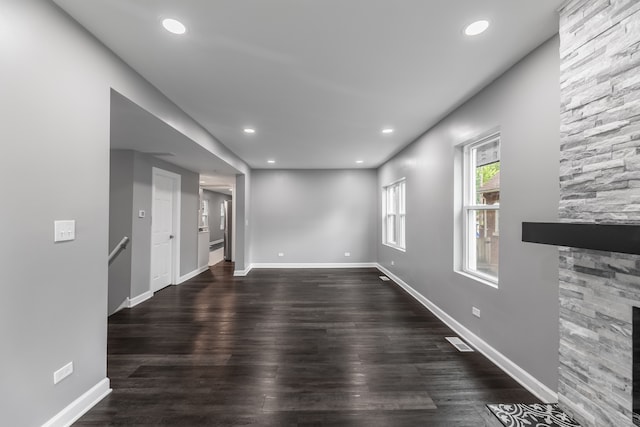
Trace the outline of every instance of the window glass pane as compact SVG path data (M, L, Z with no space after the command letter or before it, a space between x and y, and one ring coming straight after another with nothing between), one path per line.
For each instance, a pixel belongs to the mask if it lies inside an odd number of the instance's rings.
M499 243L499 238L498 221L499 211L494 209L480 210L472 210L468 210L469 214L469 221L468 268L488 275L497 279L498 275Z
M389 196L388 201L389 199L388 213L396 213L397 211L396 207L397 205L397 188L396 186L392 186L388 188Z
M396 243L395 215L389 215L387 218L387 228L386 226L387 234L387 242L390 243Z
M475 167L475 181L474 185L475 195L472 201L473 204L482 205L488 205L499 204L500 194L500 161Z
M208 200L204 200L201 195L200 212L200 221L198 226L201 231L207 231L203 229L209 228L208 227L208 212L209 214Z
M469 176L471 181L468 185L468 194L466 204L471 205L488 205L499 204L500 180L500 144L499 139L495 139L470 147L467 157Z
M487 142L482 143L478 145L473 149L477 152L475 154L476 166L481 166L501 161L500 160L499 139L494 139Z

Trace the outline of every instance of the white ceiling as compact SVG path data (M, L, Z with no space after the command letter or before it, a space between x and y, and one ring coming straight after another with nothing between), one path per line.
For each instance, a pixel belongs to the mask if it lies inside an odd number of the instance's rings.
M170 126L115 91L111 92L111 127L110 136L112 149L129 149L149 154L173 164L201 174L207 174L214 181L228 187L235 184L235 175L239 172L204 148Z
M233 190L235 187L235 176L213 175L206 174L204 175L200 175L200 187L208 190L224 194L231 195L233 194Z
M53 0L253 168L334 168L377 167L545 40L558 31L557 10L564 0L135 0ZM487 32L473 39L462 34L465 25L478 19L488 19L492 24ZM188 28L184 36L171 35L161 27L162 18L179 18ZM391 135L382 135L380 130L389 125L397 130ZM241 129L255 126L256 134L246 136ZM267 165L267 159L276 159L275 165Z

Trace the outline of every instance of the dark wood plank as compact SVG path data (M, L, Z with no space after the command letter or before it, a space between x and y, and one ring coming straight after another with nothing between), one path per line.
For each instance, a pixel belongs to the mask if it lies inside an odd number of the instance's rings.
M77 426L133 425L210 426L254 425L267 426L501 426L483 405L496 402L537 402L533 396L478 353L458 353L443 337L454 335L445 325L393 283L380 281L376 269L330 270L255 270L246 278L234 278L232 263L223 263L181 285L160 291L150 300L130 310L121 311L109 318L108 351L108 372L114 392L76 422Z

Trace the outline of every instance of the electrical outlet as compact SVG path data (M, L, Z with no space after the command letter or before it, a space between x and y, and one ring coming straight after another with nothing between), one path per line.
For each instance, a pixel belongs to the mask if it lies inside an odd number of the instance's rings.
M54 384L58 383L73 373L73 362L70 362L58 370L54 372L53 376Z
M344 255L346 257L350 257L351 256L350 252L345 252Z
M472 307L472 312L473 316L480 318L481 317L481 313L480 309L476 307Z
M278 253L278 257L284 257L284 253L280 252Z

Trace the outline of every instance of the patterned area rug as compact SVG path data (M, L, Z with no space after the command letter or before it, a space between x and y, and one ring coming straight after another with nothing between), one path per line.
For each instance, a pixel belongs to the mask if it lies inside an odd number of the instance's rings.
M581 426L558 408L557 404L488 404L487 407L501 422L505 427L579 427Z

